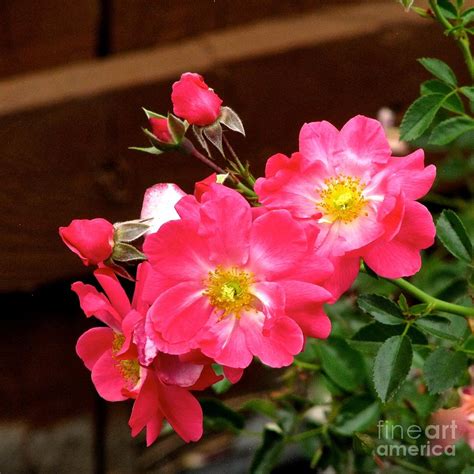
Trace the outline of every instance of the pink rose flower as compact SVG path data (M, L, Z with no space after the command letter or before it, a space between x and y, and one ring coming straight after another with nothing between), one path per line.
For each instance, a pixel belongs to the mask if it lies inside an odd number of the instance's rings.
M146 347L146 341L141 340L142 345L137 344L136 330L138 334L149 306L141 297L149 270L149 263L143 263L138 268L136 288L132 304L112 271L106 268L96 270L94 274L106 293L100 293L92 286L77 282L71 287L79 296L81 307L88 317L94 316L105 323L108 327L96 327L85 332L79 339L76 347L77 353L91 373L92 380L100 396L109 401L121 401L130 398L135 400L129 423L132 430L132 436L136 436L145 426L147 431L147 445L152 444L159 435L164 417L185 441L196 441L202 436L202 410L196 399L190 394L189 390L202 389L219 380L210 368L200 364L182 360L177 356L160 353L154 348Z
M101 218L91 219L76 219L71 222L69 226L59 228L59 233L63 241L72 251L78 255L86 266L91 265L97 265L108 259L112 253L114 242L114 228L112 224L106 220Z
M171 97L173 104L173 110L175 115L186 120L191 124L202 126L206 126L215 122L220 114L220 109L222 101L218 95L211 89L207 85L204 81L202 76L197 73L183 73L179 81L173 84Z
M433 413L430 423L438 426L438 432L442 435L437 439L432 441L433 445L438 445L445 448L454 444L460 439L464 439L473 450L474 448L474 385L472 381L474 376L474 366L471 366L469 370L471 377L471 385L459 389L460 403L459 407L448 409L441 409Z
M149 120L150 127L153 134L157 138L162 142L167 143L173 143L173 139L169 130L168 125L168 119L162 118L151 117Z
M375 272L384 277L395 278L414 275L421 267L420 251L433 244L435 230L432 217L427 209L416 201L428 192L435 177L435 167L431 165L425 168L423 150L418 150L405 157L393 157L382 126L375 120L360 115L352 119L339 131L327 121L304 124L300 134L300 152L289 158L279 153L267 160L265 178L258 179L255 188L261 203L271 209L286 209L297 219L315 227L319 230L316 246L319 253L330 258L335 265L335 272L327 287L337 297L351 285L358 273L360 257L364 259Z
M303 344L303 334L324 338L328 336L331 327L329 319L323 312L322 305L331 298L331 294L319 285L333 271L329 261L315 255L305 229L284 210L267 212L264 208L253 209L238 192L214 183L203 196L201 204L192 196L186 196L175 207L181 219L164 224L157 233L147 236L143 249L154 269L145 298L153 303L147 314L146 332L160 350L177 355L196 348L220 364L236 369L248 367L255 355L268 366L279 367L291 364L294 355L301 351Z

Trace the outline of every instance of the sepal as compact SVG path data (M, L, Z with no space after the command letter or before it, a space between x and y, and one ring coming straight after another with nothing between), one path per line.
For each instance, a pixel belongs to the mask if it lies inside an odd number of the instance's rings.
M118 243L122 242L128 243L138 239L144 235L150 226L146 223L152 219L138 219L129 221L114 223L114 241Z
M222 128L219 122L218 121L208 126L203 128L203 133L206 138L218 149L223 156L225 156L224 154L222 140Z
M240 118L235 111L229 107L225 106L221 108L221 114L218 120L221 124L223 124L228 128L241 134L245 136L245 132L243 124Z
M142 261L146 260L146 256L140 251L132 245L125 243L119 242L114 245L112 256L112 260L116 262L131 262Z

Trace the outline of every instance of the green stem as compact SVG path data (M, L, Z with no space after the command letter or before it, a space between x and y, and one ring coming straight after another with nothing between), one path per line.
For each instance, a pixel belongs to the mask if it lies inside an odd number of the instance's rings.
M386 280L402 289L420 301L431 305L433 309L463 316L474 317L474 307L471 308L444 301L434 297L428 294L411 283L401 278L397 279L384 279Z
M474 81L474 62L470 48L470 44L469 39L465 31L458 37L456 37L456 41L463 54L465 62L469 72L471 80ZM430 0L429 3L432 10L436 18L442 25L448 32L452 27L451 23L444 17L439 7L437 0Z
M257 196L255 192L251 189L242 183L240 182L239 182L235 184L236 189L246 196L253 199L257 199Z
M286 439L290 442L298 442L312 437L323 432L324 431L324 427L320 427L313 429L290 436Z
M219 174L225 174L225 170L217 165L212 161L197 150L189 139L185 138L184 139L181 145L181 150L190 155L196 158L206 165Z
M429 470L417 465L403 459L397 458L392 458L389 460L393 463L406 468L413 472L421 473L426 474L434 474L433 471Z
M250 187L253 188L256 180L251 174L248 169L243 165L234 149L227 138L225 134L223 134L223 142L227 147L235 164L239 170L240 174L245 180Z
M293 363L295 364L294 365L300 368L316 371L320 370L320 366L318 365L306 362L296 359L294 359Z
M406 280L402 278L394 279L380 277L368 272L363 262L360 267L361 272L363 272L373 277L382 279L398 287L422 302L431 305L432 310L438 310L468 317L474 317L474 307L468 307L459 305L441 300L430 295Z

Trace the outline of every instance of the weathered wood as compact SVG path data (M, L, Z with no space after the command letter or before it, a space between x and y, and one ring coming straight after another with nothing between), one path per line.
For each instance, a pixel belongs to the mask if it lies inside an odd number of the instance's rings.
M254 22L267 18L301 14L305 12L320 10L328 6L332 7L338 4L370 2L374 4L374 0L196 0L180 0L178 5L175 0L162 0L158 2L151 2L147 0L112 0L110 26L111 53L121 52L160 45L172 41L187 38L191 36L225 27Z
M414 63L417 57L435 55L447 59L462 71L462 57L448 39L443 39L435 24L414 22L410 16L396 16L399 9L387 5L387 10L370 15L364 6L335 9L320 15L274 21L212 34L198 41L98 63L77 66L0 84L0 134L2 174L0 225L1 231L2 265L0 269L0 291L28 290L44 283L87 273L78 258L67 251L56 234L58 226L68 224L72 218L103 216L113 221L135 218L139 212L143 190L156 182L176 181L190 192L194 180L203 178L209 172L203 165L183 156L152 157L127 150L128 146L146 143L139 130L144 121L141 106L164 112L170 105L169 94L172 81L182 70L197 69L206 73L206 79L243 118L247 131L246 141L232 134L232 140L260 173L267 156L278 151L290 152L296 149L298 131L304 121L326 118L340 125L351 116L360 113L374 115L379 107L387 105L403 108L416 96L419 82L428 75ZM187 51L190 55L173 59L173 51ZM212 54L203 44L213 44ZM349 26L346 21L349 10L352 20Z
M9 0L0 2L0 77L53 66L79 60L89 59L95 56L97 26L99 11L99 2L95 0Z
M415 15L407 15L399 5L389 0L384 0L379 8L374 8L373 4L351 5L341 5L308 14L286 18L267 19L257 23L208 33L187 41L134 53L129 53L103 60L97 60L28 75L13 79L0 81L0 116L38 107L47 107L57 103L75 99L83 100L87 97L175 78L181 71L190 70L207 71L228 63L276 54L284 51L311 46L379 31L398 22L421 25L424 21Z

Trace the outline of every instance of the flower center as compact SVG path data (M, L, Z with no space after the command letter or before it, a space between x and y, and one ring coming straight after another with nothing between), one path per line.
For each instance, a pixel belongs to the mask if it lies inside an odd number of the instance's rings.
M320 192L320 196L321 200L318 205L324 213L326 218L332 222L339 220L345 223L349 223L361 215L367 201L363 195L364 185L360 183L360 179L349 176L340 175L325 180L325 186Z
M251 309L254 298L251 292L251 286L253 282L253 275L236 267L232 267L228 269L224 269L219 266L214 271L210 271L205 282L206 289L203 294L208 297L211 305L217 310L222 311L222 318L232 313L239 318L242 311Z
M140 366L137 359L120 359L116 357L116 355L122 347L125 341L125 336L121 334L114 334L114 337L112 345L112 350L113 356L117 361L116 365L124 379L132 386L135 386L138 382L140 378Z

